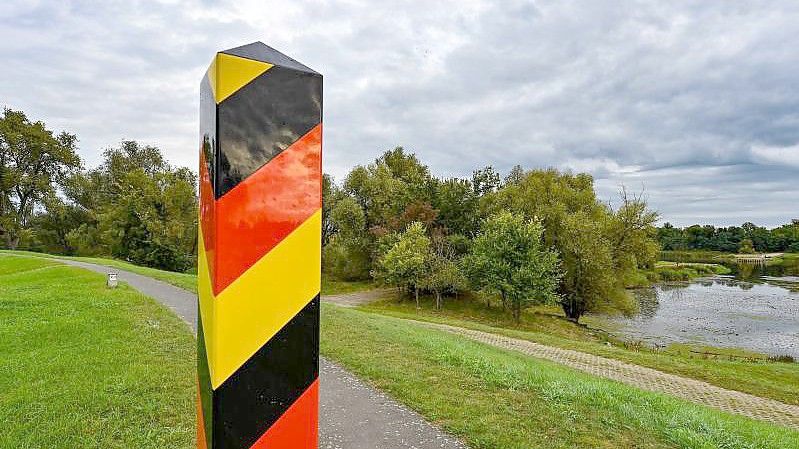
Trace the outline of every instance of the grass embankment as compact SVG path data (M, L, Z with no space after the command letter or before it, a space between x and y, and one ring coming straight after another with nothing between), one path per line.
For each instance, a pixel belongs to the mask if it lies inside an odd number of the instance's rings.
M657 276L657 281L685 281L699 277L730 274L733 271L723 265L710 263L676 262L662 261L658 261L655 266L654 272Z
M700 448L720 447L729 448L772 448L799 447L799 432L701 407L663 395L645 392L614 382L590 376L554 364L484 345L447 333L422 327L396 318L324 304L323 308L322 331L322 352L414 408L464 440L473 448L566 448L577 447L610 448L632 447L661 448L671 447Z
M170 284L197 293L197 276L193 273L180 273L139 266L123 261L108 258L86 257L57 256L48 254L23 251L12 251L0 250L0 255L5 254L51 258L61 258L97 264L128 271L157 279ZM349 293L371 289L375 287L372 281L360 281L352 282L339 280L323 273L321 295L328 295Z
M641 269L631 272L623 281L626 288L639 288L648 287L660 282L685 281L700 277L729 274L733 271L725 266L717 263L658 261L652 269Z
M112 290L107 288L102 275L60 264L53 260L0 254L0 423L0 448L194 448L195 420L195 342L187 326L162 306L124 285Z
M729 360L729 355L745 355L740 351L690 347L685 345L674 345L657 351L642 345L629 344L611 338L602 332L575 324L565 319L556 307L537 307L524 312L520 324L515 323L509 313L498 307L489 308L483 303L465 298L447 301L443 310L436 311L432 299L423 297L422 309L417 309L412 301L399 302L392 296L385 300L361 306L361 310L402 318L435 322L500 334L553 346L586 352L704 381L722 387L799 405L799 363L784 363L765 360L755 362L737 359ZM719 358L690 352L697 349L725 354Z
M373 289L376 287L373 281L344 281L323 273L321 281L322 282L321 291L321 295L331 295L346 294Z
M143 448L192 448L194 431L194 344L189 329L163 307L123 285L113 290L105 288L103 276L45 259L0 255L0 368L0 420L7 424L0 429L0 447L51 448L134 447ZM493 348L391 317L323 305L323 353L375 383L470 443L473 448L603 447L794 447L799 444L799 433L744 418L728 415L661 395L647 393L518 354Z
M197 276L193 273L181 273L140 266L127 262L109 258L61 256L42 253L23 251L16 251L0 250L0 257L4 254L46 258L65 259L79 261L101 265L128 271L157 279L170 284L193 292L197 292Z
M659 259L666 261L684 263L717 263L734 262L734 254L717 251L703 250L687 250L683 251L673 250L661 251Z

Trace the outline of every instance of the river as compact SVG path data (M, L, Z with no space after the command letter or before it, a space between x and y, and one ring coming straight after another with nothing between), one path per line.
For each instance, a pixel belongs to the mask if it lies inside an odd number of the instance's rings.
M632 318L602 316L595 317L594 324L621 338L660 346L672 343L688 343L719 347L740 348L774 356L787 355L799 360L799 268L799 260L796 266L769 267L745 265L732 265L733 275L695 279L688 282L661 284L645 289L636 289L634 293L640 307L639 313Z

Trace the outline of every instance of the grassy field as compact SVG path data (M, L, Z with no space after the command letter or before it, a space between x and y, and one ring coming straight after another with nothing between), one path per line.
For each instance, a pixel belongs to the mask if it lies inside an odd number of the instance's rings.
M61 258L103 265L124 270L151 277L176 286L196 293L197 289L197 278L196 274L190 273L181 273L162 270L135 265L127 262L108 258L84 257L56 256L48 254L23 251L16 251L0 250L0 254L27 256L49 258Z
M0 255L0 423L0 448L194 448L195 344L188 327L161 305L125 286L112 290L106 288L103 276L45 259Z
M695 448L776 448L799 447L799 432L715 411L662 395L645 392L613 382L589 376L554 364L479 344L453 335L419 326L391 317L324 304L322 326L322 351L428 417L465 441L473 448L499 448L508 449L589 447L594 448L663 448L672 447Z
M662 395L642 391L512 352L501 350L386 315L392 314L479 328L505 320L500 311L489 311L490 316L474 316L477 310L417 311L395 302L384 302L367 306L373 313L324 304L322 315L322 353L375 384L478 449L598 447L775 448L799 447L799 432L719 412ZM194 342L188 327L155 302L123 285L113 290L105 288L103 276L45 259L0 254L0 417L0 447L41 448L191 448L194 443ZM492 331L597 353L617 358L662 364L673 355L636 353L586 340L590 331L556 318L526 321L519 329L492 327ZM686 366L703 366L703 372L749 383L754 377L778 390L781 384L790 389L777 394L796 397L796 370L790 364L753 364L684 360ZM787 368L782 379L771 368Z
M12 251L0 250L0 254L10 254L51 258L60 257L66 259L88 262L120 269L151 277L176 286L197 293L197 275L192 273L178 273L140 266L118 260L107 258L56 256L47 254L18 251ZM328 295L350 293L374 288L374 284L369 281L348 282L339 280L323 274L321 294Z
M359 291L369 290L375 288L375 284L370 281L357 281L353 282L340 280L323 273L322 278L322 282L321 295L333 295L351 293Z
M442 323L496 333L558 347L566 348L594 354L705 381L715 385L799 405L799 363L761 362L707 358L691 353L689 348L684 345L675 345L658 352L645 347L625 347L620 342L584 326L578 326L564 319L558 309L553 307L540 307L532 309L523 314L521 323L517 325L509 314L498 307L487 308L485 304L467 299L449 300L442 311L435 311L431 298L424 298L421 310L410 301L398 302L394 297L382 301L361 306L361 310L397 317ZM727 353L737 354L739 352L726 350Z
M693 263L689 262L683 263L675 262L661 261L656 263L654 272L657 276L657 279L661 281L684 281L699 277L730 274L731 270L723 265L708 263Z

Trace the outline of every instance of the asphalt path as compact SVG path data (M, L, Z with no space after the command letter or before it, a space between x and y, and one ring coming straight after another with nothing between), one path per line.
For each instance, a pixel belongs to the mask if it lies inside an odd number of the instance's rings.
M398 403L336 364L321 357L320 362L320 449L463 449L465 445L428 422L417 413ZM197 299L195 294L161 281L127 271L96 264L66 259L56 259L65 264L105 274L113 272L118 274L118 279L144 294L155 299L169 308L189 326L196 335L197 315Z

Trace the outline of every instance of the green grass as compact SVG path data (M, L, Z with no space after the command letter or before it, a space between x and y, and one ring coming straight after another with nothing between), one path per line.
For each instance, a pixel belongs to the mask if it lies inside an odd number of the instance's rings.
M686 250L682 251L660 251L660 260L676 262L709 263L734 262L734 257L732 253L727 253L718 251L700 250Z
M191 448L194 443L194 342L188 327L161 305L125 286L107 290L101 275L59 264L54 260L0 254L0 423L0 448ZM321 351L468 442L472 448L663 447L783 448L799 446L799 433L589 376L551 363L475 343L461 337L425 328L405 320L324 304ZM550 333L561 324L549 324Z
M700 277L729 274L733 271L723 265L711 263L679 262L659 261L656 265L654 271L656 281L684 281Z
M324 304L322 314L322 352L412 407L450 432L460 437L474 449L491 448L513 449L590 447L595 448L673 448L776 448L799 447L799 432L720 412L659 394L646 392L611 381L590 376L555 364L487 346L447 333L422 327L396 318Z
M14 251L0 250L0 254L10 254L51 258L62 258L103 265L129 271L154 278L173 285L197 293L197 275L192 273L180 273L139 266L127 262L109 258L87 257L56 256L48 254L23 251ZM367 290L375 288L374 282L368 281L342 281L323 273L321 295L343 294Z
M188 327L161 305L124 285L112 290L107 288L102 275L62 265L53 260L0 254L0 423L0 448L194 448L195 343Z
M443 310L435 311L431 298L423 298L421 310L409 301L399 302L394 298L385 300L361 306L361 310L402 318L441 323L495 333L558 347L577 350L704 381L722 387L778 400L787 403L799 405L799 363L787 363L763 361L729 360L727 356L709 357L689 352L694 350L752 357L757 355L748 352L674 345L664 350L656 351L650 348L626 345L599 331L575 324L563 318L559 310L553 307L538 307L524 313L520 325L515 323L509 313L503 311L498 307L487 308L485 304L465 298L446 302Z
M346 281L340 280L325 273L322 273L322 282L321 295L331 295L344 294L373 289L375 288L375 284L371 281Z
M48 258L61 258L103 265L128 271L150 277L196 293L197 289L197 278L196 274L190 273L181 273L140 266L127 262L109 258L60 256L23 251L16 251L0 250L0 255L8 254L41 257Z

